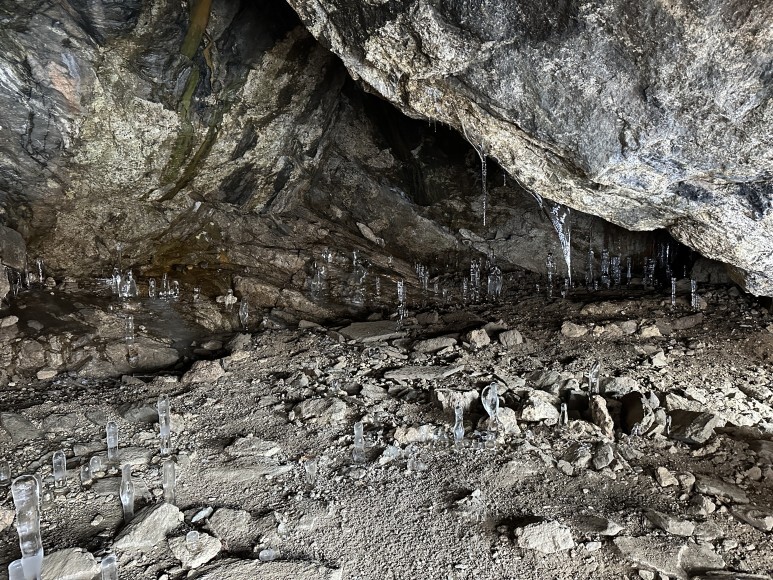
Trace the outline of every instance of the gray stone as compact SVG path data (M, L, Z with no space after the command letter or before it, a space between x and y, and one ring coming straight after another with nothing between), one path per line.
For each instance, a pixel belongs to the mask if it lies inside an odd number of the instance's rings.
M220 552L222 548L221 540L205 533L199 533L197 550L193 551L189 549L185 536L173 537L168 540L169 546L172 553L181 563L184 569L195 569L205 564L217 556Z
M224 376L225 372L219 361L215 360L211 361L207 360L195 361L190 370L184 374L181 380L182 384L212 383L216 382L220 377Z
M19 319L16 315L11 315L0 319L0 328L6 328L14 325L18 323Z
M4 508L6 507L0 507L0 533L4 532L7 529L12 525L15 515L14 509Z
M5 412L0 414L0 424L8 433L11 437L14 443L21 443L41 437L43 435L42 431L37 428L27 419L21 415L14 413Z
M731 514L737 519L762 531L767 532L773 531L773 510L762 506L744 505L735 505L730 510Z
M27 266L27 253L26 244L21 234L15 230L0 223L0 262L19 271L23 271ZM4 293L0 298L4 298Z
M327 397L329 398L319 398L307 399L294 406L293 411L294 417L305 421L314 420L321 424L331 424L338 423L344 420L346 416L347 406L345 402L339 399Z
M611 443L607 442L599 443L594 450L592 460L594 469L599 470L609 466L614 459L614 449Z
M696 494L691 498L687 513L693 516L704 517L712 513L716 510L716 505L707 497L700 494Z
M249 512L242 510L226 508L219 508L209 519L209 527L211 532L222 541L224 549L231 552L243 552L250 551L256 542L258 531L257 522Z
M687 410L673 410L669 414L672 420L671 426L670 437L690 444L702 444L707 442L714 433L714 429L725 425L725 421L719 417L710 413L699 413Z
M644 512L647 519L656 526L671 534L686 537L692 536L696 526L691 522L679 519L675 517L665 513L650 509Z
M697 313L695 314L681 317L671 321L672 326L673 330L685 330L693 328L703 323L704 319L704 315L701 313Z
M498 336L499 343L506 348L510 348L525 343L522 334L516 329L511 329L500 333Z
M571 532L569 528L555 521L547 521L531 524L517 529L516 533L518 546L524 549L534 550L546 554L550 554L571 549L575 544Z
M222 580L226 577L230 580L284 580L288 579L299 580L342 580L343 571L339 569L333 569L317 562L302 562L278 560L270 562L262 562L258 560L240 560L226 559L202 569L196 577L199 580Z
M472 348L476 350L481 348L491 343L491 339L485 329L477 329L471 331L467 334L465 338Z
M529 422L538 422L543 421L548 425L555 425L558 421L559 417L558 400L554 395L540 391L530 391L521 410L521 420Z
M156 407L143 403L129 403L120 406L117 410L120 415L126 420L133 423L139 423L152 424L158 422L158 413Z
M749 504L749 499L745 491L737 486L709 476L697 474L695 488L697 492L741 504Z
M339 331L341 335L348 339L364 343L375 342L381 342L398 338L405 336L406 332L397 330L394 321L387 321L359 322L355 322Z
M42 580L92 580L100 571L100 567L91 553L79 548L70 548L61 550L45 555L43 561Z
M568 338L578 338L586 335L589 331L587 327L573 323L569 321L565 321L562 325L561 330L562 335Z
M36 378L39 380L48 380L52 379L57 376L58 372L56 369L45 368L40 370L36 374Z
M602 397L598 395L594 395L590 397L589 406L593 423L599 427L603 435L609 439L614 439L614 422L607 408L606 400Z
M679 483L678 479L665 467L658 467L656 470L656 480L661 487L677 486Z
M52 414L44 417L41 426L43 430L49 433L60 432L73 432L77 427L81 417L78 413L68 413L66 414Z
M277 443L273 441L265 440L251 436L238 438L225 448L225 452L232 457L271 457L281 453L281 446Z
M163 502L146 507L137 512L129 524L123 529L115 540L114 547L117 551L130 553L149 552L165 540L166 536L183 521L183 514L176 506Z
M561 459L572 465L574 469L581 470L586 469L590 463L592 458L590 447L588 445L580 443L575 443L564 453Z
M433 338L415 342L413 346L414 351L422 353L433 353L456 344L456 339L449 336L444 336Z

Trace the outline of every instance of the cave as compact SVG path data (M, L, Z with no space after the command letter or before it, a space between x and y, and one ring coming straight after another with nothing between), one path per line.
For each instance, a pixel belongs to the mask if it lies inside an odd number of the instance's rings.
M773 88L773 6L742 0L601 0L37 0L0 4L0 580L237 579L632 579L761 580L773 578Z

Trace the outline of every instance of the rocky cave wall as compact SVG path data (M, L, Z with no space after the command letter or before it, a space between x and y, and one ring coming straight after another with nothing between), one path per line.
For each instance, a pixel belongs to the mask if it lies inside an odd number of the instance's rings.
M364 3L349 24L363 27L357 34L334 34L342 19L325 20L324 14L346 14L346 5L293 4L313 32L343 58L344 64L311 36L284 2L213 1L204 33L199 39L185 6L163 0L114 3L42 0L26 4L0 2L0 196L5 227L2 238L3 263L21 269L24 254L43 257L47 272L59 276L104 276L118 263L148 276L171 270L184 284L201 285L204 292L221 292L232 284L255 304L323 317L344 313L340 304L314 305L305 294L312 261L327 246L345 253L358 248L376 272L412 280L413 261L427 262L437 272L461 264L475 252L494 253L502 266L542 270L548 250L560 255L557 236L531 195L543 195L583 211L572 212L575 273L590 242L637 256L652 251L653 237L618 228L603 218L632 229L666 228L708 256L723 259L745 273L748 289L765 293L771 219L764 206L754 215L743 196L711 194L672 195L653 186L654 172L649 174L646 192L601 183L600 174L634 177L643 153L613 156L600 135L609 125L583 116L592 96L573 104L556 93L558 81L540 93L559 100L540 107L525 98L519 111L532 106L533 125L515 123L502 114L493 115L494 103L523 72L514 65L500 71L495 65L508 60L492 39L481 51L473 34L464 32L429 4ZM770 151L761 132L770 116L763 84L729 147L740 160L725 170L746 180L754 171L763 196ZM488 164L488 221L484 228L479 157L460 132L508 170L508 178L492 158ZM378 60L399 45L425 68L421 76L399 72L401 59ZM503 21L502 39L513 26L534 26L533 36L512 49L540 42L558 51L547 28L539 42L538 23ZM347 71L413 116L442 121L436 125L406 117L350 80ZM416 46L417 30L430 23L437 45ZM463 63L468 78L433 64L433 55L454 68ZM584 123L586 134L576 127L559 140L560 124ZM554 117L549 132L539 123L548 108ZM632 129L644 152L644 129ZM703 136L689 148L697 159ZM399 98L387 82L403 83ZM755 245L755 266L751 269L749 244ZM678 163L670 157L658 160L659 166ZM686 101L680 118L691 118ZM589 44L582 58L594 55Z

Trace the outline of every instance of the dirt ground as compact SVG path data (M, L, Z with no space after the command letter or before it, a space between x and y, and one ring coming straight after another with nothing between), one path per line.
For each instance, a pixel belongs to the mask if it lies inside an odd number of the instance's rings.
M393 319L324 327L309 323L228 337L184 372L126 372L122 378L89 378L74 370L43 381L18 371L0 393L0 457L8 460L13 476L34 472L43 476L42 537L47 558L70 548L60 573L50 566L42 578L98 578L98 562L105 553L117 553L121 579L239 578L472 579L770 578L773 572L773 317L761 303L729 286L703 287L700 313L689 308L689 293L681 289L675 308L666 293L638 288L575 294L551 300L523 289L498 303L412 307L399 329ZM79 466L105 450L105 424L112 419L119 426L119 463L131 463L138 512L128 527L123 521L116 468L81 486ZM172 411L172 456L177 466L176 507L164 512L156 405L161 394L169 395ZM0 562L20 557L11 493L0 489ZM60 448L69 457L66 492L54 494L50 456ZM495 382L500 406L498 426L492 430L479 397L482 389ZM587 373L600 361L599 395L609 413L590 410ZM363 422L365 462L353 461L354 423ZM464 409L464 439L454 442L454 402ZM193 529L201 533L198 549L185 544L184 535ZM567 405L568 424L559 421L562 402ZM317 466L313 481L306 470Z

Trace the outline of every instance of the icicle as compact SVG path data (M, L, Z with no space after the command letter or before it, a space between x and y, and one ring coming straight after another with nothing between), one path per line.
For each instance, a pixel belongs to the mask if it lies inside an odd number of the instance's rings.
M552 253L548 253L546 260L547 282L547 294L548 298L553 298L553 279L555 272L555 261Z
M571 282L572 277L571 268L571 227L567 220L570 215L570 209L556 203L548 215L558 235L559 241L561 245L563 255L567 268L567 276Z

